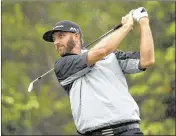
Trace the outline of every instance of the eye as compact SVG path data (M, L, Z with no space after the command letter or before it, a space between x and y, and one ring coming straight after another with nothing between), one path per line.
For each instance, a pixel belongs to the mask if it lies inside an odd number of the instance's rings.
M62 37L66 35L64 33L59 33L61 34L58 36Z

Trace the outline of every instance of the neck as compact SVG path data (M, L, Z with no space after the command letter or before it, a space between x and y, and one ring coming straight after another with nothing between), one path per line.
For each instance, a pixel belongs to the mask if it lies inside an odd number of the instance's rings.
M80 48L76 48L76 47L72 49L70 53L77 54L81 54L81 49Z

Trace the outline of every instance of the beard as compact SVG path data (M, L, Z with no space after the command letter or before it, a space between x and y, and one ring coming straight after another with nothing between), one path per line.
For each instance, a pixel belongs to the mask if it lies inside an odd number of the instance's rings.
M70 53L75 46L75 42L74 42L73 38L70 38L67 43L66 45L68 46L62 50L64 51L60 52L60 56L64 56L65 54Z

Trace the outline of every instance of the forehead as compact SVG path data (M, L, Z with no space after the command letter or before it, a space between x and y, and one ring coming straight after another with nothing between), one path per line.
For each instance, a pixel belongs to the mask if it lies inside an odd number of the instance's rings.
M58 31L55 32L54 31L52 35L55 36L62 34L68 34L66 35L72 34L70 32Z

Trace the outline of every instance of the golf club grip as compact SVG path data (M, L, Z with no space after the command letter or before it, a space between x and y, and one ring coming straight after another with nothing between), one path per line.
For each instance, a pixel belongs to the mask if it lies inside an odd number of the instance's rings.
M121 27L122 25L122 23L120 24L116 26L115 26L113 30L115 30Z

